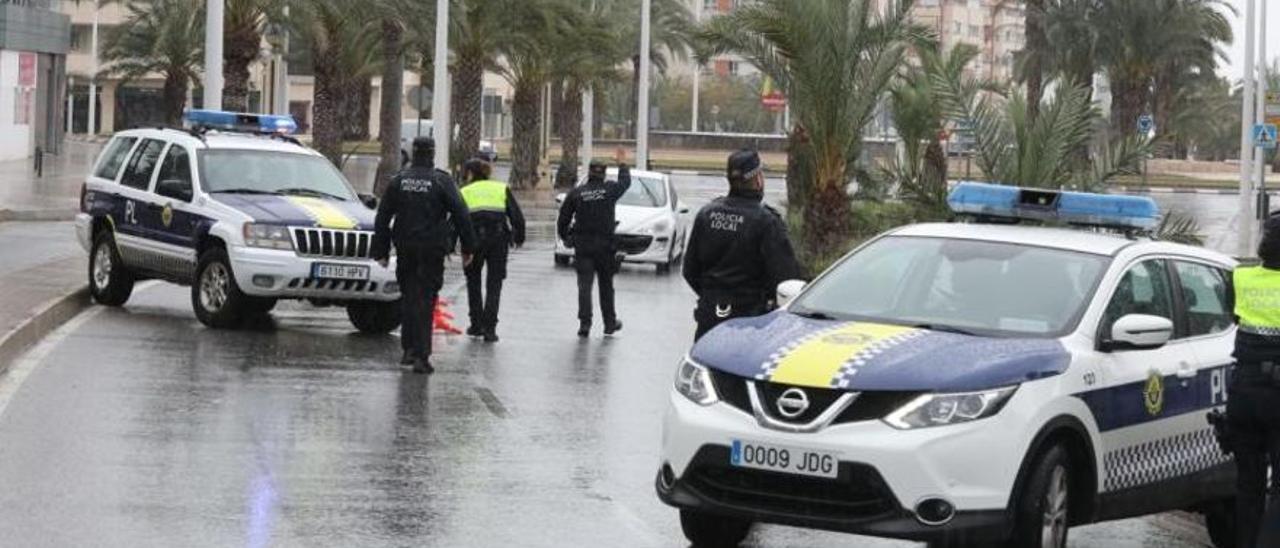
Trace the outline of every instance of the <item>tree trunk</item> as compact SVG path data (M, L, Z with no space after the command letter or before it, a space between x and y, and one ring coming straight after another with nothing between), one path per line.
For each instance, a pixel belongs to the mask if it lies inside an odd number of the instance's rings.
M948 192L948 160L940 141L935 137L929 141L924 153L922 180L928 190L930 213L937 213L940 218L930 220L941 220L946 217L948 206L946 200Z
M850 200L845 190L847 164L842 152L827 150L815 157L815 175L805 203L803 223L803 245L811 267L823 268L841 252L848 239L851 215Z
M514 92L512 111L513 121L512 158L513 165L510 180L512 187L518 189L528 189L536 187L539 178L538 169L540 152L539 148L541 127L540 123L541 87L538 83L517 82Z
M1146 102L1147 93L1145 80L1119 79L1111 83L1112 101L1112 127L1120 135L1134 135L1137 131L1137 120L1143 113Z
M637 138L638 122L639 97L640 77L640 57L637 55L632 57L632 83L631 90L629 122L627 126L628 130L626 136L633 139ZM639 163L639 158L636 162Z
M314 147L336 166L341 167L342 157L342 140L345 117L343 110L345 103L343 99L343 86L335 66L323 56L316 56L314 66L315 83L312 130Z
M379 122L380 160L377 170L373 191L380 196L392 177L401 167L400 136L400 128L402 115L404 58L402 39L403 29L397 19L387 18L381 21L382 30L383 64L380 98Z
M584 95L582 87L574 82L565 86L559 121L559 135L561 146L561 153L560 164L555 176L555 188L560 189L572 188L578 178L578 167L580 163L580 149L583 139L582 129L583 105Z
M787 152L787 165L786 186L788 205L788 210L792 212L800 212L804 211L807 184L813 180L814 173L813 158L813 151L807 130L797 123L788 137Z
M348 76L344 76L346 92L344 94L345 103L343 108L344 120L343 140L366 141L370 138L369 119L371 114L372 84L368 78L352 78Z
M477 155L482 134L482 116L484 57L465 53L458 56L453 76L454 80L452 93L453 119L459 127L456 149L461 160L469 159Z
M261 40L256 24L242 28L227 28L224 43L224 80L223 101L225 109L234 112L246 112L250 111L249 98L250 65L258 58Z
M1042 64L1043 56L1047 54L1049 48L1045 34L1044 0L1028 0L1026 5L1025 28L1026 49L1030 53L1026 67L1026 75L1027 117L1029 125L1034 124L1039 112L1041 98L1043 94L1043 69Z
M180 74L169 74L164 81L162 93L164 123L175 127L181 125L186 99L186 94L189 82L187 76Z

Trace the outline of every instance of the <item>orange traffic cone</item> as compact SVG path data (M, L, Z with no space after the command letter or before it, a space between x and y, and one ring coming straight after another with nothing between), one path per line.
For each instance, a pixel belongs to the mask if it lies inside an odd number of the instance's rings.
M442 331L451 334L461 334L463 331L451 323L454 317L452 313L448 311L448 301L438 297L435 301L433 312L433 324L434 330Z

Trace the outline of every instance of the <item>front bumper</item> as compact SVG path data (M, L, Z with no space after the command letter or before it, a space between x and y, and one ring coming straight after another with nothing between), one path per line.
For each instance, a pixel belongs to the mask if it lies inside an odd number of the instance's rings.
M92 241L92 224L93 220L91 216L85 213L76 213L74 221L77 239L86 252L91 251Z
M997 424L999 416L969 424L912 431L898 431L876 419L832 426L815 433L792 433L762 428L754 417L722 402L702 407L672 391L662 437L662 459L656 485L659 498L669 505L765 522L897 538L932 541L960 531L978 538L999 538L1008 530L1006 509L1023 453L1010 447L1001 447L1001 430L1012 426ZM730 467L727 447L736 439L836 453L840 461L840 478L834 481ZM955 517L942 526L926 525L917 520L913 510L922 500L941 497L956 507ZM669 485L664 486L661 466L670 466Z
M315 299L341 301L371 301L389 302L400 299L399 287L395 277L395 258L385 269L372 260L361 260L299 257L294 251L265 249L245 246L233 246L229 254L237 284L244 293L257 297L284 299ZM333 280L323 280L312 278L312 264L319 263L362 265L370 267L370 279L364 282Z
M678 253L673 253L672 249L674 234L656 235L638 235L618 234L618 254L622 257L624 262L652 264L669 264ZM572 257L575 251L567 246L557 237L555 251L555 255L563 257Z

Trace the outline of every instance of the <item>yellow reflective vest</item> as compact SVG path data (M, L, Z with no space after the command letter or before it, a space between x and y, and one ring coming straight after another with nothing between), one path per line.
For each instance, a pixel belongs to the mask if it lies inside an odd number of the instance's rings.
M491 211L505 214L507 207L508 184L502 182L487 180L473 181L461 189L463 199L471 212Z
M1236 268L1233 274L1235 301L1235 313L1239 318L1241 331L1262 335L1280 335L1280 271L1267 269L1260 266Z

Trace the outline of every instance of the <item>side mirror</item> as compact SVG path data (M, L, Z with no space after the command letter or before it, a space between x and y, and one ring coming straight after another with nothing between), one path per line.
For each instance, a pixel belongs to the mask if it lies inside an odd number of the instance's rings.
M566 199L567 195L566 193L558 193L555 197L556 203L559 204L563 204L564 200Z
M377 209L379 201L377 197L371 194L358 194L359 198L364 205L371 209Z
M789 280L781 283L777 286L776 293L776 297L777 305L781 307L785 305L795 298L807 285L805 281L801 280Z
M1122 317L1115 321L1110 330L1110 339L1103 342L1103 350L1154 349L1164 346L1172 337L1174 325L1170 319L1158 316L1139 314L1130 314Z
M193 192L189 181L171 179L157 182L156 193L163 196L187 202L191 201L193 197Z

